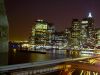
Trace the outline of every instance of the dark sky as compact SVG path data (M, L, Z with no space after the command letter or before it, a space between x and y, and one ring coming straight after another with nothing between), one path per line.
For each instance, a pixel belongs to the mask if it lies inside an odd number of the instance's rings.
M9 39L12 40L24 40L28 39L29 36L31 32L32 26L33 25L34 25L35 20L40 19L44 19L48 21L49 22L53 23L58 31L61 31L71 26L71 22L73 18L77 18L80 19L84 17L87 17L89 12L92 12L93 17L95 20L95 25L96 27L100 27L99 25L100 17L100 0L5 0L6 8L9 24Z

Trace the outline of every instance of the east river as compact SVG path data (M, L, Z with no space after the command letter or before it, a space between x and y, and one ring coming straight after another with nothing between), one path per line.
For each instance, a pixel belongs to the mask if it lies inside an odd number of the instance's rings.
M15 51L13 51L9 53L9 64L16 64L23 63L32 62L43 61L57 59L66 58L70 58L81 57L79 55L75 55L63 54L53 54L45 53L47 54L41 53L25 52L17 51L13 52ZM11 61L10 62L10 60L11 60Z

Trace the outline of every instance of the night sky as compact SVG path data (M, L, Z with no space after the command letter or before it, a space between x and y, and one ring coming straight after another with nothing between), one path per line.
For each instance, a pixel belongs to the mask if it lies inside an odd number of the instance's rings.
M5 0L6 11L7 13L9 24L9 39L12 40L27 40L29 36L31 33L32 27L37 19L44 19L48 21L49 22L54 24L57 30L57 31L61 31L71 26L71 22L73 18L77 18L80 19L86 17L87 17L89 12L92 12L93 17L95 20L95 25L96 27L100 27L99 23L100 21L100 0Z

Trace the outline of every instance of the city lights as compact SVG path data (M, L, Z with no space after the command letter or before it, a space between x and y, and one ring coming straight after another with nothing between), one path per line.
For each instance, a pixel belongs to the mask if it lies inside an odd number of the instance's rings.
M99 6L100 0L90 1L92 0L86 2L85 0L80 1L78 0L26 0L0 0L0 75L100 75L100 36L99 19L100 13L99 15L100 10L98 6ZM95 12L88 12L87 14L88 9L92 9L90 10ZM92 15L95 14L94 16ZM8 16L8 21L7 19Z

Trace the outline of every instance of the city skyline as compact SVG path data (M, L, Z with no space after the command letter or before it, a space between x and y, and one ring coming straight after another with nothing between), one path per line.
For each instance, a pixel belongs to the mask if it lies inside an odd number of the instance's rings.
M99 1L87 0L78 0L74 1L70 0L61 0L63 1L57 0L27 0L0 0L0 58L0 75L92 75L100 75L100 40L99 11L98 7Z
M87 17L89 12L92 12L93 17L95 20L95 26L98 27L99 27L99 11L100 11L98 7L99 5L99 1L87 0L89 1L83 0L85 1L80 0L74 1L70 0L72 1L67 0L59 1L55 0L55 1L50 0L46 1L45 0L43 1L33 0L35 1L28 1L24 0L26 1L14 0L15 1L10 0L6 0L5 3L6 3L7 17L8 15L9 26L10 30L9 28L9 39L12 40L24 40L28 39L28 38L31 33L32 27L37 19L45 19L49 22L53 23L55 27L58 30L56 31L61 31L71 26L71 22L73 18L77 18L79 19L85 17Z

